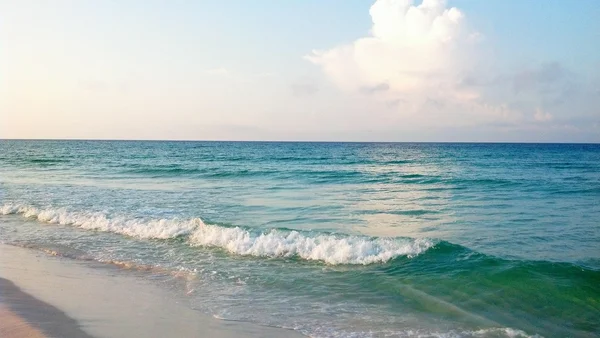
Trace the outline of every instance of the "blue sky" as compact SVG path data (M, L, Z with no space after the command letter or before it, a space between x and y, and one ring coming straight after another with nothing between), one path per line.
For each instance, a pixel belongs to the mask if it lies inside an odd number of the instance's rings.
M290 1L0 1L0 138L206 139L259 140L438 141L600 142L600 22L600 2L593 0L568 1L548 0L468 0Z

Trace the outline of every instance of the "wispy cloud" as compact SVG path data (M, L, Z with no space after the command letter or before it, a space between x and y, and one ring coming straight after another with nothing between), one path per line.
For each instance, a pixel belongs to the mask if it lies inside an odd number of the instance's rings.
M536 89L544 85L549 85L560 82L562 80L567 76L567 72L561 64L557 62L543 64L539 67L525 69L518 72L512 77L514 91L518 93L525 90Z

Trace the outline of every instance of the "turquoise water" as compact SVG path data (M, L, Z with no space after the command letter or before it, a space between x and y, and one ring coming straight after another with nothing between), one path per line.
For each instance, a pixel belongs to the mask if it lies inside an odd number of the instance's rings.
M423 144L86 141L5 141L0 141L0 242L51 251L73 259L84 259L186 275L184 286L174 290L189 298L192 307L216 317L295 329L304 334L317 337L432 337L599 336L600 325L600 145L570 144Z

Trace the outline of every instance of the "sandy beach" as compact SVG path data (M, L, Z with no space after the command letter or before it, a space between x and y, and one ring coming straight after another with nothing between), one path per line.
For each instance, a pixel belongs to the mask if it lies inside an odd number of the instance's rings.
M238 322L220 320L210 317L192 309L185 304L185 299L181 299L170 292L117 267L109 266L93 266L101 263L84 262L49 255L43 252L7 245L0 245L0 336L8 338L69 337L209 337L301 337L293 331Z

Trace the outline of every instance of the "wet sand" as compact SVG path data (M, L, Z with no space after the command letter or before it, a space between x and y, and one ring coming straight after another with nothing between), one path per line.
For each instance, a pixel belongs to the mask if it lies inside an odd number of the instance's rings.
M14 338L27 337L35 338L45 337L203 337L229 338L238 337L303 337L294 331L245 323L219 320L191 309L182 298L177 298L170 290L164 290L151 282L116 268L93 268L93 263L52 256L34 250L0 244L0 337Z

